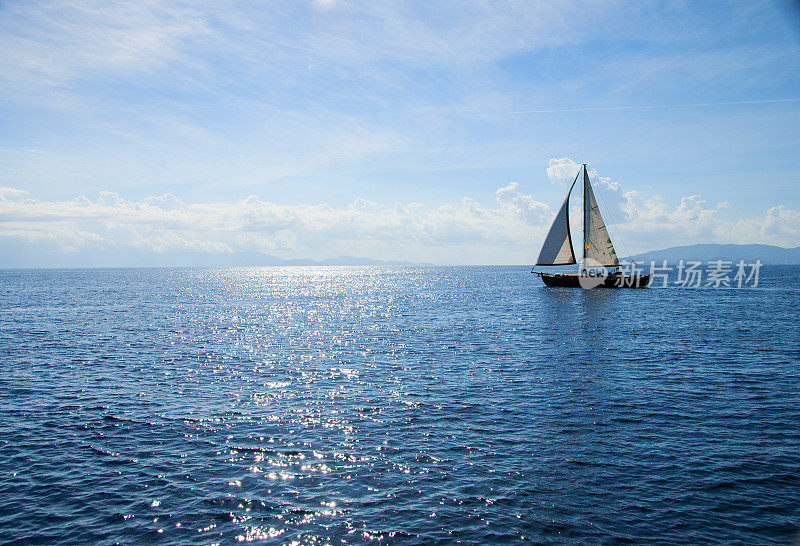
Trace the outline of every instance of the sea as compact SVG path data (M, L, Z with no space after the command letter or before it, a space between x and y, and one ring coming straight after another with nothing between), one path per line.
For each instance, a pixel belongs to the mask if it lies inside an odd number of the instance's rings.
M668 287L633 290L547 288L525 267L384 267L172 268L168 269L0 270L0 542L12 544L493 544L797 544L800 524L800 266L763 266L757 286Z

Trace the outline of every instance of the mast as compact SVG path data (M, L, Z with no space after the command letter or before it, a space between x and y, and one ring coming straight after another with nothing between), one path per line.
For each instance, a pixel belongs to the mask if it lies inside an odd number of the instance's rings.
M585 265L588 245L587 240L587 228L588 224L587 211L587 187L588 183L587 164L583 162L582 167L584 175L583 188L583 203L582 240L581 267L579 273L586 270Z

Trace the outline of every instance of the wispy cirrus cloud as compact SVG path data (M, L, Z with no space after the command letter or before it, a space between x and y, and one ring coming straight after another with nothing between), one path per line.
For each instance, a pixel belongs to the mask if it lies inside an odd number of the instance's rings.
M304 203L311 210L326 201L341 213L361 195L377 203L424 203L427 217L413 206L412 221L382 213L393 233L410 233L409 242L485 241L497 209L517 215L524 240L540 237L537 231L524 232L545 215L557 189L528 192L505 182L537 173L553 154L547 173L561 184L579 153L622 165L628 156L651 162L669 150L673 168L695 173L710 154L742 157L738 149L788 157L794 143L791 137L793 102L774 102L794 88L797 45L787 42L779 7L720 6L724 16L709 18L712 8L675 4L658 7L664 24L652 26L653 3L462 1L431 3L301 0L258 4L205 1L151 0L126 5L87 0L9 0L0 5L0 97L7 110L1 130L0 184L31 192L30 199L56 203L71 195L95 196L104 189L174 214L199 211L201 204L218 210L234 196L259 195L273 202ZM769 203L762 196L748 201L694 189L684 176L654 181L666 194L666 198L609 187L606 196L622 227L635 212L641 225L667 223L647 234L654 241L680 231L669 222L698 226L685 231L687 237L707 236L700 226L759 216ZM324 212L306 222L298 204L292 212L298 219L273 241L254 231L240 240L203 235L232 249L250 244L299 252L304 241L311 241ZM694 221L690 202L681 208L681 200L696 194L734 202L729 209L707 205ZM640 106L727 103L729 110L766 113L715 117L718 108L644 108ZM195 198L183 207L147 199L166 193ZM525 109L548 110L539 116L508 115ZM740 162L738 184L743 188L748 167ZM146 245L146 229L136 223L140 242ZM460 262L469 250L445 259ZM326 226L339 217L326 211ZM177 242L165 236L160 249ZM118 211L131 219L142 212ZM372 225L372 232L386 234L381 226ZM786 210L798 207L787 197Z
M129 80L143 73L156 71L177 62L187 61L191 55L184 49L189 40L196 40L209 35L210 31L202 15L185 4L149 2L114 4L93 1L83 2L56 2L5 3L0 14L0 47L5 53L0 61L0 78L6 90L2 94L21 100L26 99L14 93L53 89L67 91L74 96L88 91L80 88L80 81L105 80L122 75Z
M0 13L0 45L5 53L0 61L0 77L7 88L17 86L23 89L56 87L82 93L79 82L118 79L134 80L149 74L170 74L173 78L160 84L179 89L213 92L262 81L264 76L281 75L283 80L272 82L284 86L308 85L310 77L324 73L339 78L399 76L401 71L375 64L388 61L461 68L495 60L517 51L574 40L553 24L582 11L581 3L565 5L464 2L425 8L393 2L379 4L364 2L278 2L265 6L201 1L190 3L177 0L149 1L127 4L112 4L90 0L78 2L57 1L7 2ZM251 89L250 94L270 95L269 89ZM357 73L369 65L370 73Z

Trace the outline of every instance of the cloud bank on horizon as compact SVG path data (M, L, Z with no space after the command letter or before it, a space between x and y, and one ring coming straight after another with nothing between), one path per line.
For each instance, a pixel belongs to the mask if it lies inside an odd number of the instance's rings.
M700 242L762 243L796 247L800 232L797 151L800 147L800 45L796 11L786 4L727 1L711 5L673 3L454 1L427 3L308 0L259 3L162 0L122 4L83 0L10 0L0 4L0 244L0 261L23 255L35 266L63 256L104 253L109 266L120 252L135 251L142 257L197 252L212 255L253 249L285 258L325 258L341 255L440 263L531 263L579 162L587 160L609 178L591 174L607 203L611 233L622 254Z
M437 263L530 263L554 216L558 202L550 206L521 191L517 181L496 189L494 203L481 203L470 197L432 207L417 203L382 204L359 198L341 208L325 204L279 205L252 195L236 202L207 202L185 203L168 193L136 201L126 200L113 191L102 191L94 200L82 195L59 201L39 199L20 189L0 187L0 238L37 249L43 257L49 253L114 252L134 250L155 255L176 252L222 254L240 251L257 251L288 258L352 255L389 260L404 260ZM591 170L590 177L603 201L612 234L622 253L633 253L691 242L758 242L790 247L800 239L800 212L778 205L768 208L761 217L729 220L720 217L726 203L712 207L699 195L686 196L673 206L657 196L643 197L638 191L626 191L620 183ZM546 172L551 182L564 189L574 178L580 166L570 158L551 159ZM580 225L580 200L577 192L572 200L573 225Z

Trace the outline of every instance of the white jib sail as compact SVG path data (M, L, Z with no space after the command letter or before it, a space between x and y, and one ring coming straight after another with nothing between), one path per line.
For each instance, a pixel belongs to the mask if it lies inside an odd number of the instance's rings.
M569 197L577 179L577 176L556 216L545 240L536 263L536 265L567 265L576 263L571 240L569 226Z
M584 167L584 258L585 266L619 266L619 261L603 220L586 172L586 168Z

